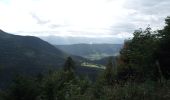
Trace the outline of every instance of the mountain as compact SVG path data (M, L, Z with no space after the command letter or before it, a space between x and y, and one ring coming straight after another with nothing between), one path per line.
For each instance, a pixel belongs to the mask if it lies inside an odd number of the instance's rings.
M67 54L56 48L47 42L44 41L39 38L31 36L22 36L14 35L6 33L1 30L0 33L0 54L0 65L6 67L20 67L27 66L36 68L42 66L40 67L47 66L58 66L62 64L65 59L67 55Z
M122 44L74 44L70 45L55 45L55 47L61 50L70 54L76 55L79 56L92 60L97 60L101 59L105 57L114 56L118 55L120 50L122 46Z
M0 30L0 77L1 83L0 81L0 86L2 86L6 83L2 83L9 80L16 74L33 75L42 72L46 72L50 69L56 69L62 67L64 62L65 62L67 56L69 56L69 54L67 54L60 50L55 47L47 42L44 41L39 38L31 36L23 36L13 35ZM74 60L75 59L80 59L81 61L81 57L76 56L72 56Z
M40 38L54 45L64 45L68 44L66 45L73 44L84 44L82 43L87 44L91 43L96 44L100 44L104 43L109 44L115 43L113 44L122 44L124 43L124 39L123 38L109 37L80 37L68 36L64 37L60 36L40 36Z
M46 71L47 71L50 69L57 68L61 67L65 60L68 55L56 48L50 44L44 41L39 38L31 36L21 36L9 34L1 30L0 31L0 79L1 81L0 86L6 85L5 84L5 82L9 80L16 74L22 74L31 75Z
M52 45L47 42L42 40L39 38L31 36L25 36L13 35L0 30L0 88L8 86L15 75L19 74L22 75L34 76L40 73L45 73L49 71L50 70L56 69L60 69L63 65L67 57L70 56L76 61L77 65L77 73L87 75L90 77L91 75L93 78L97 75L98 69L94 68L81 67L80 64L85 61L87 62L89 61L79 56L75 56L71 54L66 53L58 49Z

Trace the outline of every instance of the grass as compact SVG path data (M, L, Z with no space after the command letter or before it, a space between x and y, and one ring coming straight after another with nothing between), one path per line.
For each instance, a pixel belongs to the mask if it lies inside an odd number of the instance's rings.
M96 68L105 69L105 66L101 65L94 64L86 62L82 62L84 63L81 63L81 66L87 67L91 67Z

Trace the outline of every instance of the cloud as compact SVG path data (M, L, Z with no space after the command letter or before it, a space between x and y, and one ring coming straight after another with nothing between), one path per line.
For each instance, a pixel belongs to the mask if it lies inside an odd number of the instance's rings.
M123 9L130 11L124 16L120 16L118 19L119 21L111 26L111 31L112 29L113 34L117 34L126 33L130 35L128 36L132 36L132 35L128 33L133 33L134 30L141 28L145 29L149 24L153 30L161 29L164 25L164 20L169 14L170 6L170 1L168 0L134 0L123 0L125 1L123 5Z
M135 10L135 13L130 16L132 17L128 16L128 18L131 18L131 22L135 22L134 23L143 25L144 23L152 25L150 26L153 27L162 27L164 25L164 21L165 17L167 17L169 15L170 5L169 7L170 3L170 0L148 0L150 1L146 0L126 0L126 3L124 5L125 9L131 9Z
M118 24L111 26L112 33L113 31L115 35L116 34L120 34L118 33L123 32L132 33L130 32L134 31L134 29L137 29L136 25L132 22L127 22L129 21L125 22L121 22Z
M37 22L37 24L42 24L42 25L50 23L50 20L43 20L38 17L35 13L30 13L30 14L34 20L35 19Z
M51 29L56 29L64 27L70 27L68 25L56 24L51 24L47 26Z
M8 3L4 3L4 0L0 2L0 13L1 11L0 20L0 28L8 32L11 32L16 34L25 35L46 36L50 35L61 36L70 36L79 37L83 36L90 37L112 37L127 38L132 36L133 31L139 28L144 28L149 25L155 30L163 27L165 17L168 16L170 8L170 0L9 0Z

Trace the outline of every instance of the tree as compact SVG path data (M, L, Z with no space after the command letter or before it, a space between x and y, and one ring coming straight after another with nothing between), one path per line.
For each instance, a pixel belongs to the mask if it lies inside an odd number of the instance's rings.
M143 32L141 29L134 32L134 37L130 40L126 41L123 48L120 52L118 71L118 78L125 80L129 79L133 80L144 81L148 79L156 80L158 77L158 69L156 65L156 59L155 54L158 48L158 41L157 34L156 34L153 32L152 32L150 27L147 27Z
M75 68L75 64L71 57L68 57L63 67L64 67L63 70L55 72L51 72L44 80L43 94L44 100L74 100L78 100L82 99L81 96L82 98L85 94L89 86L89 84L87 80L83 79L82 80L77 76L76 76L74 72Z
M17 76L13 82L13 83L9 90L9 99L12 100L37 100L38 95L39 97L40 92L38 88L38 84L36 83L34 79L29 78L21 76Z
M63 83L62 79L61 72L54 72L52 73L53 72L49 73L49 75L44 79L43 86L43 96L44 100L56 100L58 92L59 90L60 92L60 88L61 88Z
M111 58L113 57L109 58L108 64L106 65L106 69L104 71L104 79L107 85L113 85L114 78L113 65L113 58Z
M158 58L159 62L163 75L166 79L169 79L170 77L170 17L167 17L165 20L165 24L166 24L164 28L163 29L158 31L160 36L160 47L158 53Z
M75 67L75 64L71 57L68 57L64 65L64 71L70 71L68 72L74 71Z

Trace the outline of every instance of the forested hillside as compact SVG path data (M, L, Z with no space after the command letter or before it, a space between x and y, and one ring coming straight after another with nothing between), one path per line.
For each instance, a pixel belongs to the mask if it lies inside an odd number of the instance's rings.
M78 63L76 63L77 69L77 73L80 74L88 75L92 76L91 80L95 78L98 71L98 69L92 68L81 67L81 62L85 61L88 62L87 60L81 57L65 53L47 42L40 39L36 37L30 36L25 36L13 35L0 30L0 80L1 80L0 84L0 88L4 88L8 86L17 74L29 76L35 76L40 73L44 74L48 72L50 70L56 70L61 69L67 57L70 56Z

